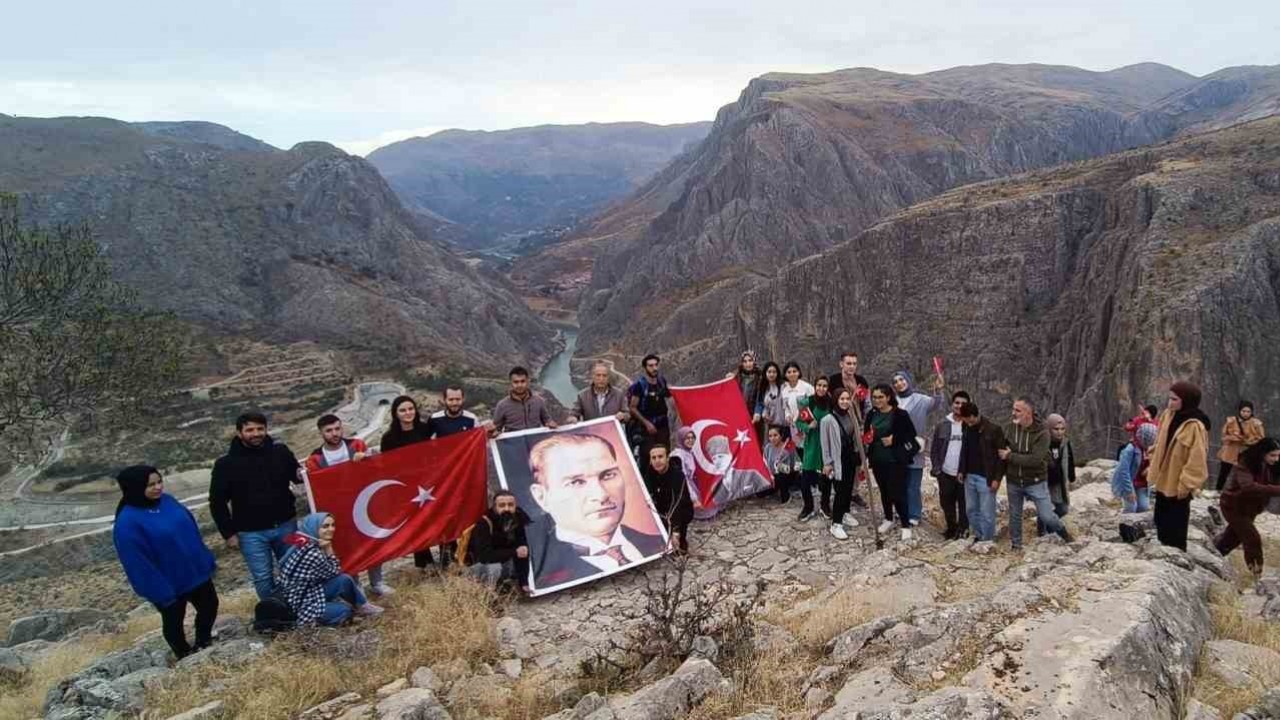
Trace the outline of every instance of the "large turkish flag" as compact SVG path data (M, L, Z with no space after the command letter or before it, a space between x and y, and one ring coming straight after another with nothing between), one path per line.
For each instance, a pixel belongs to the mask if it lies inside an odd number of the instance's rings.
M337 525L333 545L345 572L353 574L395 558L456 539L487 510L486 430L477 429L415 444L356 462L346 462L308 474L307 487L313 510L333 514Z
M695 479L701 504L706 509L718 508L737 498L750 496L773 486L773 475L766 466L736 380L729 378L714 383L687 387L669 387L682 422L691 428L695 436L694 446L690 451L695 460Z

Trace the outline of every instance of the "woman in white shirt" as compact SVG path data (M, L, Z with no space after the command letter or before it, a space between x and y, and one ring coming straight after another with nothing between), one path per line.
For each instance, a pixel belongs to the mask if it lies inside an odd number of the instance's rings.
M787 363L784 368L784 382L781 389L782 400L788 425L791 431L791 435L797 448L802 448L804 444L803 434L798 429L796 423L800 413L798 402L799 398L814 395L814 389L812 385L802 379L802 369L797 362L792 361Z

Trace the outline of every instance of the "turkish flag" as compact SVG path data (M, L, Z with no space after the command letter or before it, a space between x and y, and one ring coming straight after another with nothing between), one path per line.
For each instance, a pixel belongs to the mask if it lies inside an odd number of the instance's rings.
M690 451L695 460L695 477L700 502L704 508L720 507L731 500L756 494L773 486L773 475L764 460L736 380L729 378L710 384L686 387L669 387L682 422L691 428L695 437L694 447Z
M351 574L422 549L455 540L487 511L486 430L478 429L414 444L356 462L346 462L307 474L307 487L313 510L333 514L337 525L333 546L345 572Z

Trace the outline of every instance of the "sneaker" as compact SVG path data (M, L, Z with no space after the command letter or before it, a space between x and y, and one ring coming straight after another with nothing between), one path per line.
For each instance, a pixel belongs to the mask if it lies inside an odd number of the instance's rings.
M878 527L878 532L882 534L887 532L893 528L895 524L892 520L884 520Z
M384 608L375 604L370 602L367 602L355 609L355 614L359 616L373 617L380 615L384 612Z
M838 524L832 524L829 529L831 535L840 540L847 540L849 536L842 525Z
M910 519L908 524L912 527L916 527L919 526L921 520L917 519Z
M913 531L909 528L902 528L900 535L900 541L905 542L911 541L913 537Z
M787 505L791 499L790 494L780 494L778 501L780 505Z
M842 524L847 528L856 528L860 526L860 524L858 520L850 515L846 515L844 519L842 520Z
M814 516L814 512L812 509L805 509L801 511L798 517L799 522L803 522L807 521Z
M371 586L370 590L374 595L381 596L387 596L395 594L395 590L384 582L380 582Z

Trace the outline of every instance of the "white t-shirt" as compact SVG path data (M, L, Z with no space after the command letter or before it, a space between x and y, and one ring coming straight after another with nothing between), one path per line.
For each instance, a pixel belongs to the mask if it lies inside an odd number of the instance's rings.
M327 467L343 463L350 460L350 455L347 445L344 441L338 449L332 451L326 446L322 446L322 450Z
M963 438L963 424L950 413L946 418L951 424L950 434L942 469L943 473L954 477L959 474L959 464L961 455Z
M812 385L803 380L799 380L794 387L784 381L781 387L781 394L788 422L794 423L799 414L798 398L812 396L815 391Z

